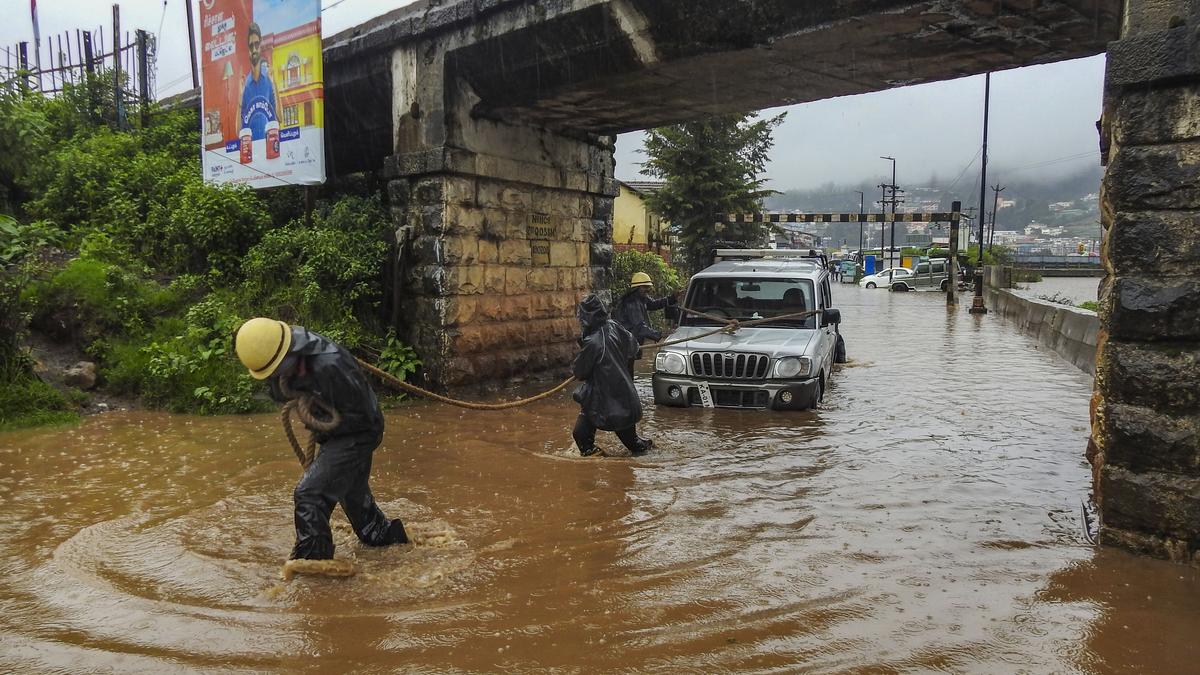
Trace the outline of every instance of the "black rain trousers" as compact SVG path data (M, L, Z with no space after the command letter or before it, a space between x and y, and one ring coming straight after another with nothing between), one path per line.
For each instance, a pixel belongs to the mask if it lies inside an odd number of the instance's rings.
M331 559L335 553L329 520L334 506L340 504L358 537L365 545L378 546L408 542L400 520L389 521L377 505L368 484L374 450L382 439L382 433L371 431L365 433L332 437L320 444L320 451L297 485L294 492L296 540L291 559Z

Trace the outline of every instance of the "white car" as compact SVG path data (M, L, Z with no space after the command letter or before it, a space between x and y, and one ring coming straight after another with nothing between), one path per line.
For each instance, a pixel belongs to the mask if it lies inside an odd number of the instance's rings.
M865 276L859 281L859 285L869 289L880 287L890 288L894 280L905 279L912 276L913 272L911 269L903 267L894 267L874 274Z

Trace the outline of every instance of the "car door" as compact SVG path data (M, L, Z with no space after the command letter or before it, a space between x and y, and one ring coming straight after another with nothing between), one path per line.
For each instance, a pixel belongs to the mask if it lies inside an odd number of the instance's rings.
M907 269L894 269L889 287L899 281L902 281L911 286L912 275Z
M814 362L819 363L827 385L832 370L834 351L836 344L835 325L823 322L823 316L818 315L818 323L820 327L817 333L819 341L814 357ZM829 278L827 274L819 284L818 299L818 309L823 310L832 307L832 296Z
M937 262L933 264L933 276L932 287L941 289L942 285L948 278L948 264L945 262Z
M921 262L915 268L912 277L909 281L910 286L916 288L924 288L930 286L930 263L926 262Z

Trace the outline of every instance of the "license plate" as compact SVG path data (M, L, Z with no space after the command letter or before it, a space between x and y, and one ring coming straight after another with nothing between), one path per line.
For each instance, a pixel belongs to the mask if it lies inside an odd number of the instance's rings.
M700 382L697 386L702 406L706 408L714 408L713 398L708 383L706 382Z

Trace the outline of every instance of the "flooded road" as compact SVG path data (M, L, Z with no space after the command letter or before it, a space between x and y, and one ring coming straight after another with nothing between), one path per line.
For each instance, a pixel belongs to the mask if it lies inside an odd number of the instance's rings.
M1077 305L1082 302L1089 301L1096 301L1098 297L1098 288L1102 279L1097 277L1045 277L1042 281L1034 282L1023 282L1017 285L1028 290L1036 297L1057 297Z
M994 315L947 314L940 293L900 293L836 286L851 363L837 371L821 409L797 414L648 407L642 431L658 444L652 454L636 460L577 458L569 432L578 408L566 394L513 412L472 412L421 403L388 412L388 432L376 455L372 487L387 514L403 518L419 544L378 550L359 547L339 509L334 518L339 557L355 560L360 573L351 579L277 578L292 542L291 491L299 472L275 416L198 418L143 412L106 414L69 429L0 434L0 671L177 671L416 670L438 672L750 671L759 672L1193 672L1200 656L1200 573L1188 568L1091 548L1082 537L1081 504L1090 486L1084 455L1091 380ZM650 401L648 373L638 383Z

